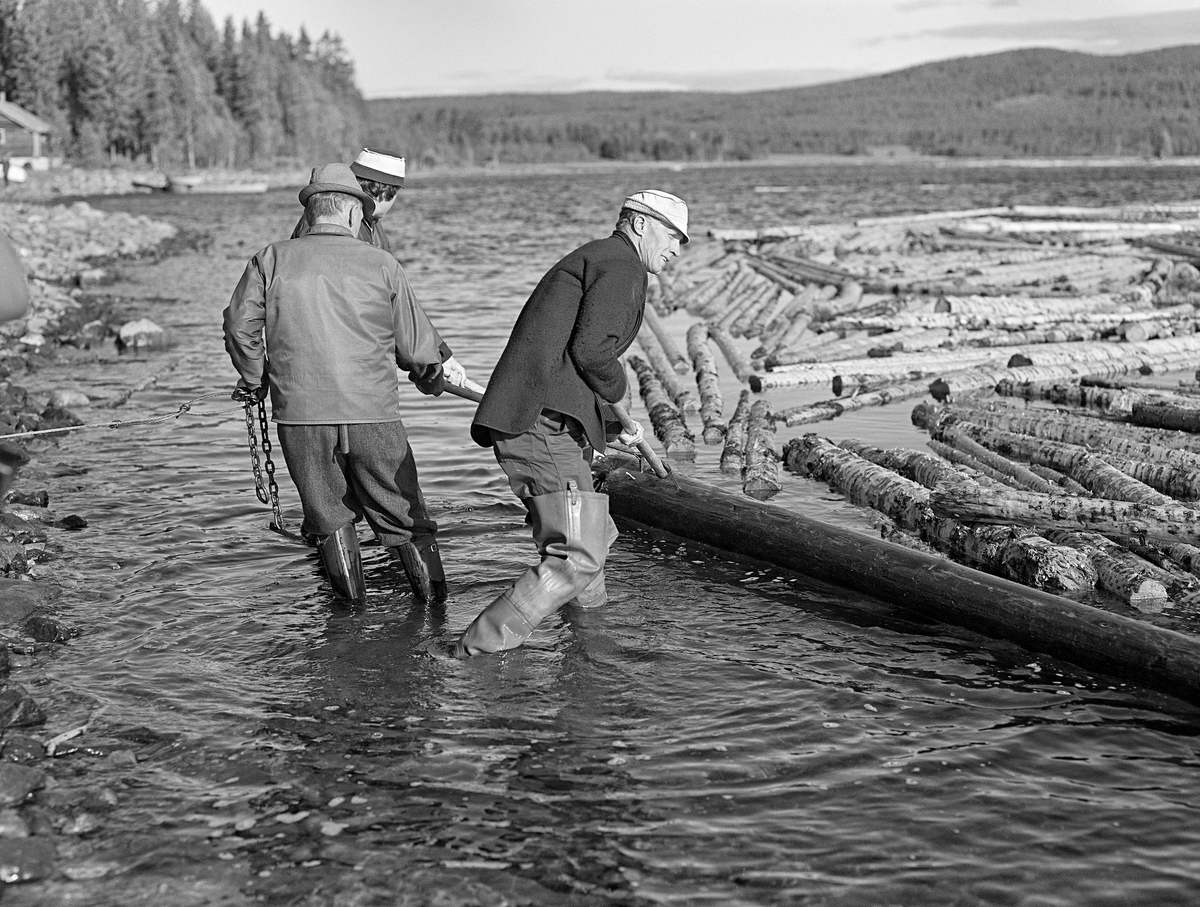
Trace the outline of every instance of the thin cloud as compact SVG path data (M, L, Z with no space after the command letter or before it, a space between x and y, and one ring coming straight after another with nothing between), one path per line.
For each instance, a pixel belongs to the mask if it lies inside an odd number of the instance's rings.
M1110 54L1135 52L1161 47L1200 42L1200 10L1192 9L1158 13L1088 19L982 23L921 32L920 37L935 37L956 40L983 40L1060 45L1079 50Z

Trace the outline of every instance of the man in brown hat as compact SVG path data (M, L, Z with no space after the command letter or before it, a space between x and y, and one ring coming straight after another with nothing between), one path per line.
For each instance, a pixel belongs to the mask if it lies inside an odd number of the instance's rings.
M303 533L317 540L322 562L337 594L361 602L366 592L354 522L363 517L384 546L403 564L418 601L444 599L445 581L435 536L437 526L427 511L400 412L399 366L424 394L440 395L444 384L439 335L415 298L395 257L356 238L364 217L370 216L375 204L345 163L332 163L314 169L310 183L298 193L311 227L306 235L272 244L251 258L224 314L225 345L240 376L234 398L256 403L269 393L285 462L299 492L304 512Z
M392 244L381 222L393 204L404 184L406 167L404 158L396 154L364 148L350 166L362 190L374 200L374 212L364 216L357 234L359 239L393 254ZM460 386L468 383L465 369L454 357L451 348L443 342L441 348L445 378L448 383ZM301 216L292 233L293 238L306 234L312 227L306 212Z
M608 515L608 496L592 491L592 451L604 451L614 419L609 405L623 399L627 377L620 357L632 343L642 323L648 272L658 274L687 241L687 206L679 197L657 190L643 190L625 199L612 236L588 243L566 256L546 273L519 314L472 424L472 436L481 446L491 446L514 492L526 506L541 560L479 614L455 646L458 655L494 652L518 647L544 618L573 599L586 608L605 603L604 562L618 531ZM621 442L634 445L643 439L640 425L635 432L612 431Z

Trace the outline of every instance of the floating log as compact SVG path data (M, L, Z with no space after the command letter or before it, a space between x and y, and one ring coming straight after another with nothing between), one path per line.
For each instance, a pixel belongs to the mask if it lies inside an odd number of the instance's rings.
M1024 489L1025 485L1013 475L1011 469L999 469L991 464L997 461L1003 460L1011 466L1020 466L976 445L976 449L990 456L988 460L981 459L966 450L935 439L929 439L928 445L934 453L952 463L966 467L1008 487ZM1061 486L1051 488L1050 483L1035 476L1041 481L1041 487L1037 489L1045 493L1061 492Z
M752 282L744 286L736 299L724 310L711 320L714 324L732 333L731 328L737 322L747 313L755 312L769 294L778 290L771 282L756 276Z
M775 286L769 284L762 288L752 304L746 307L742 312L728 327L730 334L735 337L749 337L754 335L750 333L751 327L759 316L765 311L773 308L781 290Z
M1177 430L1192 433L1200 432L1200 406L1193 402L1143 398L1132 401L1129 421L1133 424L1144 427L1167 430Z
M828 321L858 310L863 307L863 287L859 282L853 279L846 279L840 285L837 295L827 301L815 304L813 308L813 321Z
M985 208L970 209L955 211L940 211L858 218L854 222L856 226L872 226L926 222L946 220L959 220L994 215L1002 215L1009 212L1009 207L994 206Z
M764 345L773 344L783 336L795 319L809 308L815 299L820 288L817 284L806 284L799 292L795 293L787 304L765 327L761 335Z
M709 336L718 346L739 381L747 382L754 373L754 367L746 356L739 351L732 337L724 330L710 323L708 324Z
M992 319L1052 315L1061 319L1065 316L1096 313L1112 313L1130 307L1121 296L1112 294L1072 297L1064 296L944 296L938 299L933 311L959 314L984 315Z
M688 358L680 351L674 340L666 329L657 313L652 309L646 309L644 313L644 322L650 329L659 343L668 360L675 371L682 374L686 374L691 370Z
M764 400L757 400L752 405L747 426L746 465L743 475L743 492L756 500L768 500L780 491L779 475L780 457L775 447L775 430L770 411L770 404Z
M1200 512L1184 505L1154 505L1108 499L1084 498L1068 495L1042 495L1032 492L1014 491L1002 498L986 493L970 482L946 482L934 489L928 503L936 515L965 521L1013 524L1039 529L1094 530L1111 537L1130 537L1169 544L1182 542L1193 546L1200 542Z
M702 318L714 317L725 311L739 299L747 286L755 281L756 274L743 263L739 263L727 284L721 289L719 293L712 297L702 306L696 308L694 314Z
M1158 491L1084 447L1041 439L976 425L947 415L939 420L934 430L935 437L952 444L963 438L972 439L990 450L1027 462L1047 466L1070 476L1098 496L1114 500L1158 504L1173 504L1171 496Z
M942 413L950 413L975 424L1039 438L1082 446L1152 462L1173 465L1193 470L1200 469L1200 455L1188 448L1195 445L1195 437L1177 431L1141 428L1124 423L1076 415L1059 411L998 409L960 404L947 404L940 407L918 404L911 419L915 425L926 427Z
M703 424L703 439L706 444L721 444L726 436L723 412L723 399L715 361L708 343L708 326L702 322L697 322L689 327L686 340L688 352L693 365L700 397L700 413Z
M918 530L925 541L959 559L1031 586L1066 591L1091 590L1095 585L1096 573L1087 557L1075 551L1052 545L1030 531L1001 527L967 527L956 521L935 519L928 506L929 490L822 438L810 434L789 442L784 453L785 463L790 471L829 482L852 502L884 513L903 528Z
M772 303L761 308L743 331L743 335L747 337L765 337L767 325L773 321L777 315L788 308L795 298L794 294L786 289L779 289Z
M742 390L733 415L726 429L724 445L720 461L720 469L723 473L741 475L746 463L747 431L751 407L749 390Z
M716 300L720 299L739 277L743 273L742 269L736 266L728 266L725 270L717 274L688 294L685 298L685 308L690 313L703 317L703 313L707 312Z
M697 412L699 407L696 397L688 383L677 373L651 331L643 327L638 336L638 342L655 374L681 414Z
M682 414L671 401L661 383L648 363L639 357L631 356L628 361L637 374L643 400L650 417L655 434L663 444L667 457L683 460L695 460L694 438L687 429Z
M1113 594L1126 603L1143 611L1156 612L1163 610L1170 600L1166 585L1152 574L1163 572L1138 556L1103 536L1093 532L1050 530L1044 535L1050 542L1075 548L1086 554L1097 570L1097 585Z

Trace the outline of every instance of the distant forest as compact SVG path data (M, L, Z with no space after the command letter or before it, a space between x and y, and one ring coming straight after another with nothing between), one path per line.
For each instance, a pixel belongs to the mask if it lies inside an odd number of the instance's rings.
M198 0L0 0L0 92L53 126L52 151L84 164L139 160L161 167L227 167L308 163L345 158L360 145L366 113L350 59L338 37L327 33L314 42L302 29L298 36L274 35L261 12L253 25L226 20L221 31Z
M412 168L567 161L743 161L788 154L915 154L978 157L1200 155L1200 45L1114 57L1035 48L933 63L883 75L802 88L744 93L599 93L362 99L351 60L338 36L274 33L265 17L217 25L199 0L0 0L0 92L53 125L52 149L79 163L146 162L162 168L306 166L322 160L348 159L363 145L405 154Z
M688 161L752 160L774 154L866 154L882 148L932 155L1005 157L1126 155L1161 156L1200 154L1200 45L1121 56L1100 56L1046 49L1031 49L927 64L892 73L811 87L747 93L587 93L568 95L516 95L370 100L370 142L402 149L422 163L435 164L609 159Z

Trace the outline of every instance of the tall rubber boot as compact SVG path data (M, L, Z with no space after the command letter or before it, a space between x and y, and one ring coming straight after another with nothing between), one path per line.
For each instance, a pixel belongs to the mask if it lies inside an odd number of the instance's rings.
M445 601L447 594L447 586L437 541L431 537L427 537L418 542L410 542L388 549L391 556L400 561L408 578L415 599L422 604Z
M336 531L317 543L320 558L335 594L354 603L362 603L366 599L365 581L363 573L358 537L353 523L347 523Z
M525 501L533 520L534 540L542 557L540 563L526 570L511 587L485 608L466 630L456 645L455 654L461 656L502 651L520 646L542 620L583 591L602 570L606 556L609 524L607 495L580 491L576 483L571 480L566 491L531 497Z
M605 579L605 571L603 566L595 575L586 587L576 597L572 603L586 609L592 609L600 607L606 604L608 600ZM607 522L606 549L606 556L619 536L616 526L610 518Z

